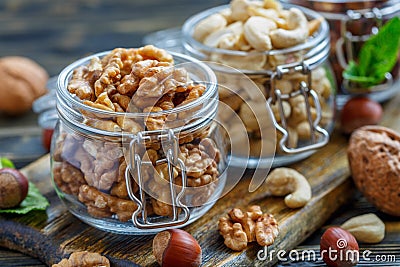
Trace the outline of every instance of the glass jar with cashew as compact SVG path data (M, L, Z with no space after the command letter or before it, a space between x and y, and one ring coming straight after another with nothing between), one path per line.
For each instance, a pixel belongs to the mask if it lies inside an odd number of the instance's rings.
M303 6L314 10L323 15L329 24L331 41L331 49L329 59L332 65L339 88L337 96L337 107L341 109L352 94L368 94L369 97L379 102L383 102L394 96L398 91L400 84L400 53L396 65L391 72L386 74L386 79L379 84L368 88L363 88L356 84L342 78L343 71L351 60L358 61L358 54L363 43L371 36L377 33L380 27L390 19L396 16L400 16L400 0L344 0L340 1L332 0L312 0L308 1L294 0L284 0L284 2Z
M250 158L249 167L266 166L272 161L272 166L283 166L304 159L326 144L329 139L329 133L333 129L336 85L332 70L327 60L330 46L328 23L317 13L308 9L271 0L260 1L234 0L228 5L220 6L198 13L187 20L182 29L184 49L186 53L201 60L207 61L216 73L219 84L219 100L230 106L240 117L245 125L250 141ZM268 127L269 134L259 135L265 129L259 125L271 116L273 127ZM275 158L269 153L265 153L265 147L271 146L271 143L276 144ZM233 163L243 161L243 154L239 153L232 155ZM237 73L245 74L252 83L242 79ZM228 117L228 131L234 131L236 125L230 125ZM260 118L260 110L266 110Z
M218 98L215 75L208 66L185 55L170 53L150 45L144 47L128 49L120 48L86 57L67 66L59 75L57 93L57 102L59 122L55 130L51 151L52 174L57 194L75 216L94 227L107 231L126 234L151 234L171 227L184 226L196 220L211 208L223 191L226 179L228 145L222 137L222 129L214 119L218 105Z

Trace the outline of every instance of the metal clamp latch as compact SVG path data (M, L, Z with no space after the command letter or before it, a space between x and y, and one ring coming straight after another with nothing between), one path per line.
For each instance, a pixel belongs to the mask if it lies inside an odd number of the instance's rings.
M135 226L141 229L151 229L178 226L186 223L189 219L190 215L188 207L181 203L181 200L185 191L187 182L186 169L183 161L178 157L179 149L179 145L177 137L174 134L172 130L165 130L159 137L165 153L165 158L157 160L155 163L156 165L160 164L167 163L168 169L169 186L171 201L172 213L172 218L168 221L164 222L150 222L146 209L146 203L147 199L144 188L144 182L142 168L144 165L153 166L152 162L150 161L143 160L143 156L146 152L145 142L150 140L150 136L145 132L139 132L131 141L129 147L129 163L127 166L125 173L128 195L138 206L137 210L132 215L132 220ZM178 194L176 191L173 172L174 165L181 171L182 185ZM132 183L132 178L137 182L139 189L139 198L134 193ZM142 220L138 220L140 216Z
M307 64L303 63L302 64L284 68L279 66L277 68L276 72L271 78L271 95L268 99L268 104L273 104L277 103L281 120L280 125L276 120L275 116L271 116L274 125L283 135L279 143L280 146L283 151L291 154L304 152L322 147L328 143L329 139L329 133L319 125L321 118L322 111L318 96L318 95L311 87L311 72ZM310 132L311 136L310 139L311 143L301 147L291 148L288 147L289 134L288 127L284 113L284 109L282 101L298 96L301 95L304 97L308 122L310 127ZM282 94L280 89L275 87L275 79L281 79L284 74L290 73L298 71L307 76L307 83L303 81L300 82L300 89L289 93L290 94ZM315 106L316 114L316 118L312 119L310 99L309 101L310 96Z

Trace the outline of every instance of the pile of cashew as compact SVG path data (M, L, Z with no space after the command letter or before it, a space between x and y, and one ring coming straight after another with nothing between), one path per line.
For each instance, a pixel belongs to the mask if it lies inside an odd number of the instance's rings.
M208 60L221 63L240 70L275 70L278 65L303 61L302 51L282 54L251 53L254 52L276 50L292 47L305 42L318 30L321 21L317 19L308 21L304 13L297 8L284 9L278 1L272 0L257 1L245 0L231 0L230 7L201 20L194 29L192 37L210 47L247 52L245 56L211 52ZM254 84L249 86L248 82L243 80L241 76L216 71L219 85L219 92L220 100L226 104L239 115L246 130L250 141L250 156L268 156L271 151L270 146L277 144L282 137L280 131L272 139L270 135L265 138L262 133L267 133L260 123L270 120L265 103L275 89L279 89L282 94L290 94L299 89L300 81L308 82L307 77L299 73L287 74L280 79L276 79L272 88L268 77L253 76L249 75ZM311 136L311 128L307 117L306 102L302 95L282 101L283 115L287 123L288 138L287 147L294 148L299 147L299 142L307 143ZM320 124L323 128L333 120L332 85L328 78L326 70L321 66L311 72L312 89L316 91L322 110L321 114L322 120ZM240 127L227 115L223 114L223 119L233 140L239 142ZM282 119L277 102L270 105L276 122L281 123ZM317 115L315 103L311 102L310 112L313 120ZM247 154L247 147L243 147L243 156ZM280 147L276 147L280 153Z
M252 52L252 50L261 51L266 51L274 49L279 49L291 47L306 42L307 38L313 34L319 27L320 20L314 20L309 22L303 12L297 8L283 9L279 2L272 0L259 1L241 0L232 0L229 8L208 17L198 23L195 27L193 33L193 37L197 40L211 47ZM253 65L252 69L260 69L265 67L266 59L259 55L261 59ZM220 58L218 62L227 63L224 58Z
M272 171L268 176L265 183L266 189L274 196L285 196L284 203L290 208L299 208L305 206L312 196L311 188L309 183L307 179L300 173L293 169L289 168L277 168Z
M282 137L281 133L277 131L276 139L271 136L271 128L264 129L272 125L265 122L272 121L266 107L266 99L271 90L270 85L265 78L244 79L238 75L232 75L217 72L217 77L220 85L219 90L220 100L227 105L239 115L241 121L232 120L232 113L230 114L223 109L220 110L220 117L234 141L244 143L239 138L239 133L243 140L243 135L238 132L239 124L243 124L247 132L250 143L250 155L255 156L268 156L272 150L270 148L271 145L276 145L277 152L281 153L279 145L279 141ZM301 95L282 101L283 112L289 133L287 147L294 148L298 147L299 142L307 142L311 137L311 129L308 121L305 98ZM324 68L320 67L312 71L312 87L317 93L321 108L321 117L320 126L327 127L333 120L334 114L331 103L332 97L332 87ZM298 74L285 75L283 79L275 81L275 88L280 90L282 94L289 94L298 90L300 81L307 81L306 77ZM272 114L277 122L281 123L282 119L279 110L279 104L276 102L270 105ZM315 103L310 101L310 110L312 119L316 118L317 114ZM247 151L242 151L240 154L244 156ZM261 132L268 134L265 136L261 136ZM247 148L243 146L243 150Z

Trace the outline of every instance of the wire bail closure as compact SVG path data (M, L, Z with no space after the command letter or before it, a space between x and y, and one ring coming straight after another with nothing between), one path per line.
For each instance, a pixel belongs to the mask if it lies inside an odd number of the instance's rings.
M283 136L279 143L280 147L285 153L293 154L313 150L325 146L329 140L329 133L319 125L321 118L322 111L318 96L318 95L312 88L311 70L307 64L303 62L303 63L297 65L282 67L283 66L278 66L275 73L271 76L271 96L267 99L268 104L278 104L278 108L281 120L281 124L278 123L275 116L271 116L273 123L277 130L281 132ZM289 134L287 122L284 114L284 110L282 100L288 100L297 96L302 95L305 100L307 118L310 128L311 138L311 144L306 145L301 147L293 148L288 147ZM301 80L299 89L288 94L282 94L280 89L275 87L275 81L276 79L280 80L284 74L292 73L295 72L300 72L305 75L307 75L307 83ZM313 100L316 112L316 119L312 118L309 96Z
M167 163L168 169L169 186L172 210L172 219L166 222L152 222L148 220L148 215L146 209L146 203L147 201L144 188L144 182L142 170L142 166L153 166L153 162L144 160L143 157L146 153L146 149L145 142L151 139L150 133L146 132L140 132L130 141L129 150L129 163L126 169L125 176L128 194L131 200L135 201L138 206L137 210L132 215L132 221L137 228L144 229L153 229L178 226L184 224L189 220L190 214L188 207L180 202L185 192L187 183L186 168L184 163L179 157L179 142L172 129L164 130L158 135L165 152L165 157L156 161L156 165ZM182 184L179 194L176 192L173 173L173 166L177 166L181 172ZM134 193L132 183L132 179L136 180L139 188L139 198Z

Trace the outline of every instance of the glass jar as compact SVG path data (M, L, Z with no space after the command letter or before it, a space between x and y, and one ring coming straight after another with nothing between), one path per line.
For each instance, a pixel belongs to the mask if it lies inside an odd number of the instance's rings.
M328 59L330 45L328 23L317 13L308 9L297 7L304 13L308 20L319 20L321 23L318 29L303 43L286 48L263 51L244 51L216 48L197 41L193 36L197 25L205 19L215 14L224 14L229 13L230 5L224 5L207 10L190 17L184 24L182 29L184 53L203 61L207 61L216 74L219 84L219 93L220 101L226 104L238 114L246 128L250 142L250 159L248 168L261 167L280 166L287 165L305 158L309 156L328 142L329 138L329 132L333 129L334 119L336 83ZM233 164L240 164L243 160L243 153L232 154ZM228 132L235 132L237 126L227 118ZM272 122L272 129L269 124L262 126L270 117ZM283 4L283 8L288 9L296 6L288 4ZM271 133L275 132L276 127L276 137L271 139ZM276 144L276 150L275 157L271 156ZM243 77L247 77L251 82L246 81ZM240 143L242 140L232 140Z
M100 229L117 233L130 234L151 234L168 228L188 225L206 213L222 194L226 181L228 146L222 136L223 130L214 119L218 105L218 98L215 75L209 67L188 56L172 53L175 70L185 70L195 85L202 83L205 87L204 93L193 100L173 108L160 111L139 112L137 106L140 102L131 101L125 112L102 109L97 102L90 105L68 90L70 82L78 72L73 71L110 55L109 51L93 55L77 61L66 67L59 75L57 90L57 109L59 120L54 132L51 153L52 176L57 194L72 214L88 224ZM160 123L160 118L165 125L153 130L149 123ZM78 79L78 89L85 86L85 81ZM143 97L138 101L145 101Z
M391 72L386 74L386 78L381 84L367 88L362 88L358 85L350 82L342 78L342 72L347 66L350 60L357 60L357 55L362 45L372 34L376 34L380 26L388 20L396 16L400 15L400 0L368 0L364 1L358 0L311 0L307 1L291 0L284 0L287 2L303 6L317 11L328 20L330 28L330 33L332 45L330 56L330 61L333 67L338 84L340 85L337 97L337 105L340 109L350 97L351 95L366 94L371 98L379 102L383 102L393 97L399 90L400 84L399 80L400 70L399 60Z

